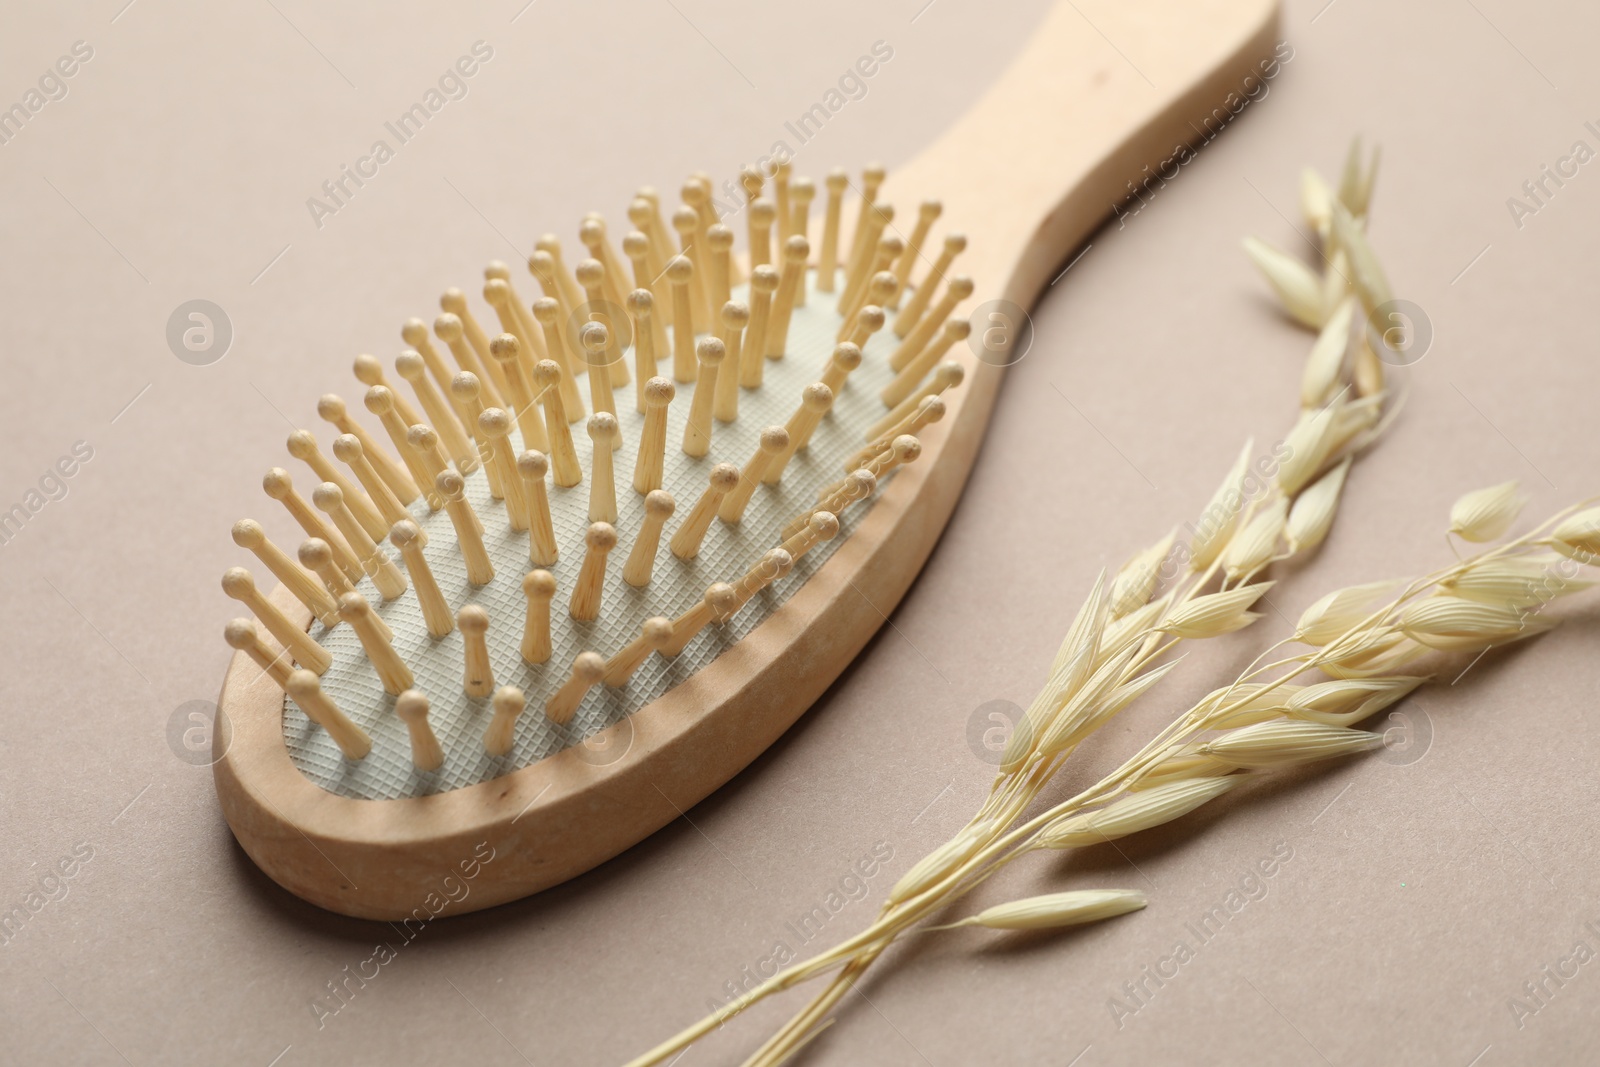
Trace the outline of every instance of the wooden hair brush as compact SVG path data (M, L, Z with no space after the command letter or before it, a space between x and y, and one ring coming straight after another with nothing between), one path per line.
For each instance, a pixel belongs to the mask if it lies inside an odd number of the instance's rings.
M1064 258L1149 169L1204 136L1275 69L1273 0L1156 1L1135 8L1055 9L1005 76L945 135L887 182L882 167L828 174L820 192L786 162L742 174L745 199L720 216L707 176L690 177L675 210L644 188L618 228L591 214L578 227L582 256L546 235L522 269L491 263L477 311L459 289L446 290L435 322L405 321L398 360L357 357L358 403L325 394L317 405L333 440L299 429L263 485L306 533L302 543L277 547L254 520L240 520L232 534L280 584L269 593L242 567L223 576L224 591L251 611L225 628L234 655L219 700L215 777L226 820L253 861L289 891L340 914L390 920L474 910L526 895L584 872L676 818L760 754L826 689L893 610L938 539L971 467L1023 314Z

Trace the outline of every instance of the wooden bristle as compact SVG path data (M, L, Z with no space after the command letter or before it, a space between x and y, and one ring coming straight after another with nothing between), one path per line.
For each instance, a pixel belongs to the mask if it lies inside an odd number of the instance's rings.
M370 752L372 745L370 736L347 717L327 695L321 691L318 677L311 670L294 670L288 677L285 687L288 694L313 723L325 730L336 743L345 757L352 760L361 760Z
M269 497L281 502L309 537L320 539L328 544L338 567L352 583L360 581L364 575L360 561L341 535L332 528L295 489L287 471L276 467L269 470L263 479L263 488Z
M891 356L889 362L891 369L900 372L927 345L957 305L973 293L975 286L973 280L966 275L955 275L948 280L944 293L922 318Z
M685 426L682 448L685 454L697 457L708 455L711 444L716 383L727 352L723 342L714 337L707 337L699 340L696 347L698 369L696 387L691 398L691 406Z
M938 364L955 344L969 337L972 329L970 320L951 318L946 321L937 339L908 361L890 384L881 391L880 396L884 404L892 408L901 404Z
M463 689L467 696L479 698L488 696L494 691L494 680L488 654L486 634L490 624L489 615L480 605L466 605L457 612L456 623L463 636L464 656Z
M335 606L335 617L337 620L337 602L345 593L355 591L355 586L336 562L334 554L329 542L319 537L304 539L297 551L297 558L302 565L317 576Z
M951 360L938 365L931 380L919 390L912 394L869 429L866 435L868 441L878 437L890 428L910 415L925 397L937 396L947 389L959 384L964 379L964 369L959 362Z
M442 293L440 300L441 310L459 319L466 341L486 370L493 371L486 362L489 358L487 335L470 309L465 292L457 287L449 287ZM497 388L502 384L496 381Z
M290 653L286 650L276 651L265 645L261 640L254 620L247 618L235 618L228 623L224 630L225 640L230 647L244 652L281 688L286 688L289 676L293 669Z
M810 246L805 237L793 236L783 244L783 264L777 291L774 295L772 307L764 334L765 355L769 358L780 358L786 353L789 326L800 287L803 283Z
M471 437L461 425L453 405L447 404L428 376L427 369L421 356L416 351L405 351L395 360L396 370L400 377L411 384L431 425L439 435L444 450L462 473L466 474L478 469L478 456Z
M388 637L375 625L376 617L364 597L359 592L350 592L340 598L340 616L355 630L367 655L386 691L395 696L414 685L414 677L409 667L394 650Z
M232 534L234 543L254 553L281 583L327 627L335 626L339 622L336 602L315 576L293 560L269 539L259 523L250 519L241 519L233 525Z
M598 654L587 650L575 658L569 679L547 701L545 712L548 720L557 725L564 725L570 721L589 690L602 679L605 669L605 660Z
M760 484L771 464L786 451L790 442L789 430L781 426L768 426L760 434L758 446L740 473L737 483L722 500L718 509L718 515L722 522L732 525L739 523L756 489Z
M481 416L489 409L484 403L482 386L477 376L469 372L461 372L452 380L451 389L476 431ZM480 467L484 470L491 497L504 500L504 488L499 471L493 462L491 442L487 441L480 430L476 434L478 451L481 460Z
M893 438L903 434L919 435L923 428L942 419L946 409L944 402L937 394L923 397L912 411L887 431L874 439L845 462L843 469L847 472L857 469L890 444Z
M740 604L736 589L731 584L719 582L709 586L703 599L673 622L674 636L661 651L664 656L677 656L691 639L712 622L725 623L737 611Z
M372 465L360 438L351 434L342 434L334 440L331 449L335 457L350 469L385 522L392 524L409 514L402 503Z
M429 701L423 693L415 689L409 689L399 695L396 701L396 715L406 724L411 748L413 765L418 771L431 772L443 765L444 754L441 746L429 723Z
M431 511L438 511L443 501L433 489L434 475L408 442L409 425L419 424L420 420L407 425L403 420L397 396L387 386L375 385L367 391L364 401L366 408L378 417L394 447L419 487Z
M589 417L587 431L592 443L592 459L590 475L589 510L588 514L591 522L615 523L618 516L614 474L613 446L619 434L617 419L609 412L601 411Z
M756 389L762 385L766 346L765 339L771 317L773 297L780 284L780 274L774 267L762 265L752 269L750 285L751 295L751 309L741 351L739 380L741 388Z
M820 380L822 384L827 385L836 395L842 390L849 375L861 365L862 353L860 346L854 342L846 341L836 345Z
M781 247L793 233L793 217L790 190L790 180L792 172L792 163L785 160L776 163L772 170L773 198L777 216L778 234L778 243Z
M426 560L424 549L427 543L426 535L414 521L408 518L394 523L389 538L402 555L430 636L440 639L454 629L454 618Z
M777 215L776 208L769 199L761 198L755 200L750 206L748 214L749 242L749 252L752 268L772 264L772 228Z
M521 585L527 601L523 637L519 647L521 656L527 663L538 664L548 661L552 651L550 604L556 590L555 578L547 570L535 569L526 574Z
M637 493L645 494L662 487L666 442L668 410L676 392L676 386L668 379L658 376L650 379L644 387L645 419L635 463L632 485Z
M739 483L740 469L728 463L719 463L709 471L709 484L669 542L670 551L679 559L687 560L695 557L723 498Z
M382 536L386 528L384 521L371 501L361 489L354 485L346 475L335 467L321 451L314 435L305 430L296 430L288 437L287 448L290 455L305 462L317 476L319 481L333 483L341 490L352 514L370 537Z
M360 354L355 359L353 369L358 380L370 388L378 386L390 391L390 386L384 376L381 362L372 354ZM422 421L420 413L401 395L393 394L393 403L405 425L409 425Z
M527 369L521 357L521 344L513 334L501 333L490 342L491 359L500 366L521 435L528 446L544 449L548 447L547 428L534 399L538 392L534 379L537 371ZM486 465L490 457L485 452L484 458Z
M847 173L840 168L836 168L827 175L825 182L828 196L825 210L823 234L817 272L817 290L831 294L836 289L839 254L839 243L843 195L849 183Z
M729 423L736 421L738 414L743 336L743 331L750 318L749 308L741 301L728 301L721 306L716 337L725 347L725 357L716 379L714 415L718 422Z
M518 473L522 480L527 510L527 522L530 533L529 552L530 562L537 566L552 566L558 559L558 550L545 480L549 468L548 457L535 450L528 450L519 455L516 464Z
M810 208L816 194L816 185L811 179L802 177L794 180L790 186L791 208L791 220L787 236L798 236L809 239L809 224ZM797 306L806 306L803 288L797 300Z
M484 736L483 741L486 752L493 757L505 756L513 747L516 723L525 709L526 701L523 690L514 686L503 686L494 692L492 702L493 716Z
M933 224L942 213L942 203L937 200L926 200L919 207L918 219L901 255L892 268L897 284L896 296L885 306L891 308L897 305L899 295L910 282L911 273Z
M931 300L937 285L944 280L955 258L966 248L967 239L963 233L946 235L940 254L921 283L917 284L895 322L894 331L897 336L903 338L916 326Z
M580 335L590 388L590 394L593 410L597 413L606 413L613 416L613 440L620 448L621 442L620 431L614 417L617 413L610 368L623 362L620 353L615 346L612 332L599 322L591 322L583 326Z
M439 475L435 483L436 490L441 497L456 533L458 546L466 566L468 583L477 586L487 584L494 577L494 570L483 541L483 529L481 523L464 494L464 481L457 472L448 471Z
M649 379L656 376L659 353L665 350L664 333L660 318L654 314L655 299L649 289L641 287L632 291L627 298L627 308L633 320L635 363L635 391L636 411L642 415L645 411L645 386Z
M462 319L455 314L447 312L436 317L433 327L434 332L450 349L462 372L470 374L482 384L482 402L487 406L507 406L502 394L505 384L498 365L489 357L487 347L482 355L467 339ZM464 426L471 427L476 416L456 397L457 409ZM454 395L453 379L443 387Z
M344 435L354 436L360 443L367 459L402 505L410 505L421 493L408 470L382 449L363 426L349 417L346 402L336 394L326 394L319 399L317 407L319 416L331 423Z
M611 523L595 522L589 526L585 536L586 552L569 603L569 614L580 621L592 621L598 617L602 601L609 552L616 546L617 534Z
M671 641L673 634L673 622L665 617L652 617L644 622L639 635L615 654L604 664L603 683L611 688L626 686L634 674L651 653L664 647Z
M840 525L836 514L824 511L817 511L810 515L804 528L785 540L780 547L790 554L791 558L797 561L816 544L830 540L839 533Z
M479 439L487 461L495 470L503 491L503 499L510 527L518 531L527 529L528 511L521 477L517 469L510 436L512 421L510 415L502 409L488 408L481 413L478 420Z
M623 578L630 586L641 588L649 584L651 578L664 524L675 510L675 499L664 490L656 489L647 494L645 501L645 518L623 568Z
M713 310L719 311L731 299L731 252L734 242L734 234L730 228L719 223L708 228L706 235L708 267L708 296Z
M673 376L676 381L686 383L694 380L696 372L694 356L694 330L692 325L693 317L693 297L691 284L696 272L690 258L680 255L674 257L668 262L665 273L672 290L673 337Z
M807 441L826 412L831 408L834 398L833 390L821 382L815 382L803 391L800 405L786 425L789 441L785 449L768 466L762 482L774 486L780 482L784 469L793 456Z
M555 485L566 487L574 486L582 482L582 472L573 443L568 423L568 419L559 387L562 371L553 360L543 360L535 367L534 380L544 406L546 430L550 440L549 454L553 467Z
M448 392L452 371L434 346L426 323L421 318L410 318L403 323L401 333L403 341L422 359L436 392L450 408L455 409ZM451 410L455 416L457 427L465 433L470 434L470 427L466 426L459 410ZM443 420L430 411L429 415L437 426Z
M857 247L846 274L846 280L840 301L842 307L853 308L857 303L883 253L881 246L885 232L895 218L895 209L891 204L875 204L867 216L865 232L861 235L863 243Z
M690 317L687 321L692 322L694 332L699 332L707 328L709 321L709 309L706 282L707 265L703 247L697 241L699 222L698 214L691 207L682 207L672 214L671 223L679 238L679 256L692 264L687 280L690 303ZM679 324L675 304L674 328Z

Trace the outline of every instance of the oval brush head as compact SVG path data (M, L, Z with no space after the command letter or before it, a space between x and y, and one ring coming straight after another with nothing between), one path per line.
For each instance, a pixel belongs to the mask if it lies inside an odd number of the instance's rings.
M484 313L451 288L433 325L407 320L392 375L371 355L354 363L376 431L366 429L340 395L326 394L317 405L334 436L326 447L305 428L288 438L292 469L271 468L263 483L307 535L294 549L276 547L253 519L238 523L234 535L284 584L268 599L238 567L223 582L256 616L229 622L225 637L239 652L222 704L234 734L271 714L277 755L332 799L372 802L345 831L362 837L361 817L384 825L364 847L393 851L388 871L352 856L347 842L319 831L323 863L285 873L274 837L309 830L298 813L258 801L247 754L232 753L218 765L225 808L242 842L268 871L317 903L364 914L405 914L413 865L449 871L495 830L519 824L520 871L502 857L480 906L568 878L631 843L606 829L633 782L612 797L608 783L645 755L630 718L675 690L686 713L727 703L715 692L696 693L696 677L768 619L840 548L896 470L920 458L919 435L944 415L943 393L962 382L962 363L946 358L970 331L955 309L974 289L953 263L966 239L930 236L941 205L922 203L906 236L892 230L894 207L876 199L882 168L866 171L853 237L841 238L847 179L830 175L819 252L808 235L812 184L779 168L769 201L759 175L746 174L749 277L734 259L735 231L717 220L708 179L691 178L669 226L650 190L634 201L619 255L597 214L578 228L588 255L569 268L557 238L542 237L527 265L540 298L529 301L500 262L485 269ZM562 757L588 807L542 810L519 789L495 788L521 771ZM778 677L738 695L738 717L787 725L810 699ZM684 746L670 758L704 763L706 792L736 770L712 734L707 751ZM465 826L440 824L441 800L472 793ZM345 867L362 867L388 884L366 886ZM814 664L832 679L848 656Z

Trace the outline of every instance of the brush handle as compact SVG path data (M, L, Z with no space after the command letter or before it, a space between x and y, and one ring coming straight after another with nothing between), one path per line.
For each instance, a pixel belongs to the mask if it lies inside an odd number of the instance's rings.
M1231 91L1243 100L1279 72L1274 50L1279 10L1278 0L1103 0L1063 0L1048 12L1020 55L982 97L932 144L889 175L880 198L908 208L922 196L939 197L949 226L970 229L973 239L958 268L980 282L975 301L1000 298L1029 307L1076 249L1146 177L1179 148L1209 140L1225 122L1212 113L1220 107L1231 121L1226 102Z

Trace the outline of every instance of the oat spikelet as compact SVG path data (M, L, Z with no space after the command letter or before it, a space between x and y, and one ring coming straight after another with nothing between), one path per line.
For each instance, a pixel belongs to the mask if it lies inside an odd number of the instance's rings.
M1347 297L1328 318L1312 347L1303 371L1301 393L1301 407L1312 409L1320 407L1338 393L1343 380L1349 345L1354 302Z
M1247 609L1272 586L1272 582L1263 582L1197 597L1175 610L1163 620L1160 627L1162 631L1179 637L1196 639L1217 636L1243 628L1260 616Z
M1247 440L1236 461L1195 524L1190 547L1190 566L1196 572L1205 570L1217 557L1232 535L1243 500L1242 486L1254 440Z
M1349 587L1327 594L1307 608L1298 621L1294 639L1306 644L1320 647L1340 637L1373 613L1372 603L1384 592L1395 588L1398 583L1392 579Z
M1350 279L1351 275L1348 258L1342 250L1335 249L1331 254L1322 282L1321 299L1324 319L1330 316L1344 300L1355 294L1355 289Z
M1099 810L1058 819L1041 832L1038 843L1041 847L1055 849L1084 847L1115 839L1169 822L1191 811L1236 786L1243 779L1234 776L1189 779L1155 787L1126 796Z
M1307 167L1302 170L1300 185L1300 204L1302 215L1323 239L1327 239L1331 218L1332 192L1325 180L1314 168Z
M1361 397L1368 397L1382 394L1385 390L1385 374L1381 361L1372 348L1367 329L1359 331L1352 371L1352 379L1357 395Z
M1175 540L1175 531L1129 560L1119 571L1113 583L1110 595L1110 617L1115 621L1147 604L1160 576L1161 566L1169 553Z
M1195 713L1202 718L1207 728L1218 729L1230 729L1280 717L1285 714L1289 700L1301 690L1302 686L1261 682L1253 682L1221 687L1212 691L1195 706Z
M1213 757L1197 753L1201 742L1187 742L1173 747L1161 761L1153 765L1143 776L1129 785L1129 791L1143 791L1180 781L1203 777L1221 777L1230 774L1235 768Z
M1337 510L1343 486L1352 462L1351 457L1347 457L1299 494L1290 510L1285 530L1289 553L1296 554L1317 547L1327 537Z
M1276 768L1345 755L1369 749L1382 743L1381 736L1370 732L1306 721L1284 720L1248 726L1202 744L1197 750L1200 754L1209 755L1235 767L1250 769Z
M1357 680L1346 679L1314 684L1305 687L1288 700L1289 717L1332 726L1348 727L1373 715L1403 698L1429 679L1421 676L1392 676Z
M1529 556L1509 557L1486 560L1441 583L1441 587L1457 596L1490 604L1524 608L1533 607L1557 598L1585 590L1595 584L1592 580L1577 578L1562 572L1574 564L1553 553Z
M1303 410L1284 441L1283 448L1286 454L1277 472L1277 482L1284 492L1291 495L1297 492L1312 479L1332 452L1337 442L1335 431L1338 427L1337 412L1342 405L1335 401L1318 410Z
M1034 749L1038 754L1047 758L1064 751L1084 735L1082 728L1096 713L1121 682L1132 658L1138 651L1137 647L1129 647L1123 653L1107 662L1076 692L1065 703L1046 728Z
M1349 261L1351 281L1368 312L1389 303L1392 297L1388 282L1376 257L1359 225L1342 203L1335 201L1331 208L1331 230L1333 242L1346 253Z
M1449 595L1435 595L1408 604L1401 613L1399 623L1403 632L1416 641L1437 649L1451 651L1484 646L1511 638L1531 636L1552 628L1553 622L1509 605L1493 605Z
M1552 547L1561 554L1585 564L1594 564L1600 557L1600 508L1592 508L1573 515L1559 523L1551 533Z
M993 823L985 821L970 826L915 864L892 888L888 896L888 903L897 903L915 896L943 879L976 851L990 832Z
M1370 165L1363 170L1361 158L1361 142L1359 137L1353 139L1347 155L1338 192L1338 201L1357 219L1362 219L1367 215L1381 151L1378 147L1374 148Z
M1272 560L1285 527L1288 513L1288 501L1280 495L1261 509L1229 543L1223 554L1222 565L1229 582L1238 582L1256 573Z
M1316 275L1299 260L1253 237L1246 237L1243 242L1244 250L1269 283L1288 314L1298 322L1313 329L1320 328L1323 320L1322 285Z
M1163 600L1157 600L1108 625L1097 652L1096 667L1120 652L1131 643L1154 631L1168 605Z
M1330 653L1330 658L1321 661L1320 669L1331 676L1339 678L1364 678L1392 674L1435 650L1398 632L1390 632L1379 635L1367 635L1363 640L1340 643L1349 646Z
M1484 542L1497 540L1507 532L1520 513L1528 498L1520 493L1518 482L1510 481L1498 485L1472 491L1463 495L1453 504L1450 514L1450 532L1469 542Z
M1033 930L1057 928L1099 921L1144 908L1148 902L1145 893L1129 889L1103 889L1062 892L1031 897L993 907L944 927L931 927L937 929L977 926L1003 930Z

